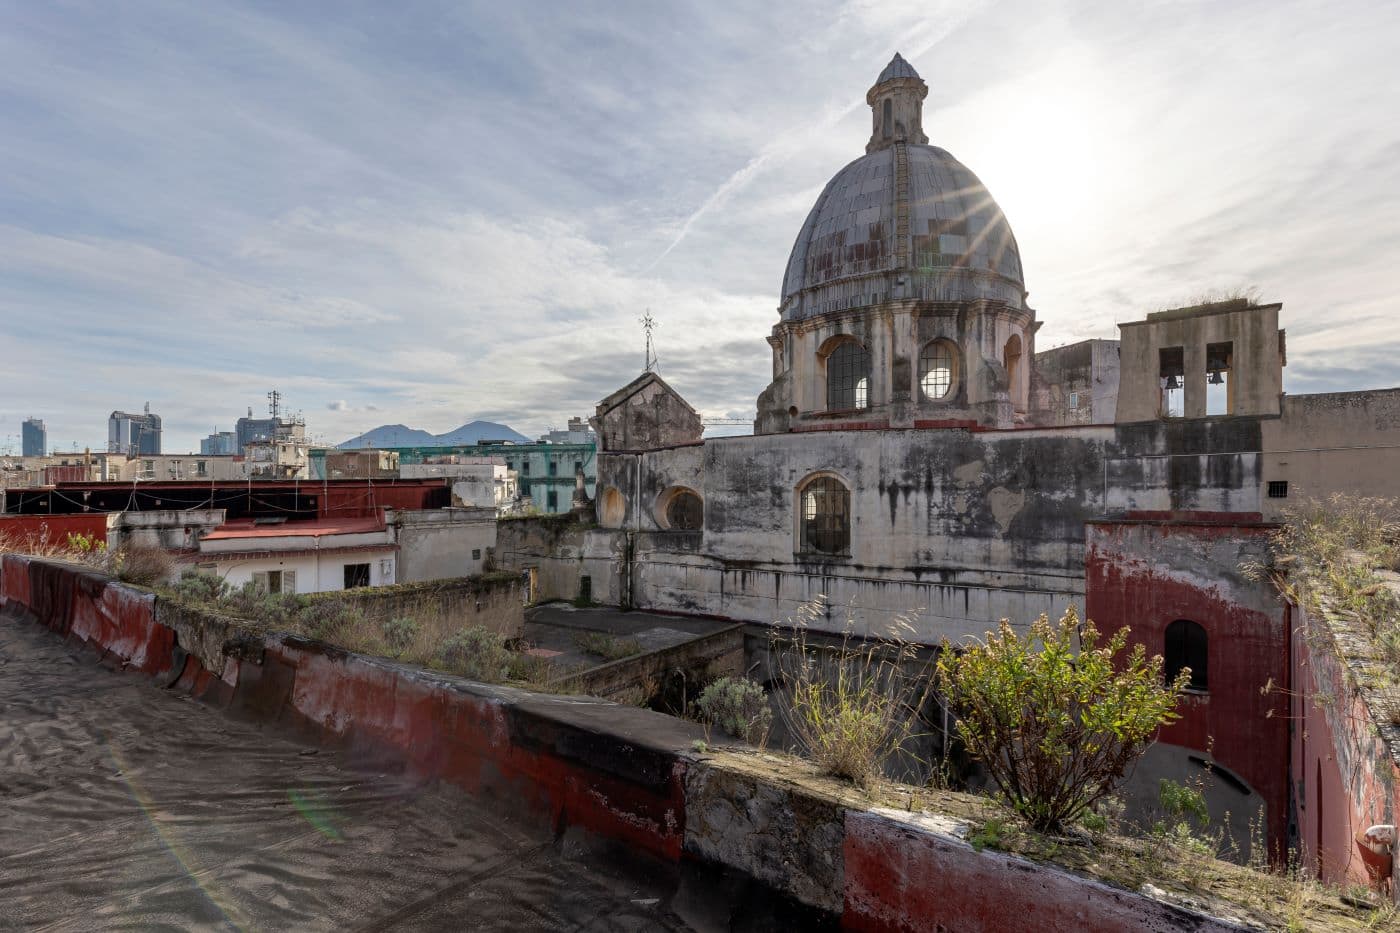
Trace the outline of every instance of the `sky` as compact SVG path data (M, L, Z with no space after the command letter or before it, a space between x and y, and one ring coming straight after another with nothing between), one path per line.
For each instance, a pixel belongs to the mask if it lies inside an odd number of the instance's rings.
M827 180L862 151L870 129L864 94L895 50L929 83L923 128L986 183L1016 231L1042 349L1092 337L1116 338L1116 324L1208 294L1250 288L1283 306L1290 394L1400 385L1400 71L1400 4L1392 2L1133 2L881 0L740 3L570 2L84 2L0 0L0 449L17 442L23 417L46 419L52 447L105 446L107 414L149 404L165 420L164 450L182 453L278 391L319 441L335 443L384 422L442 432L479 417L534 435L582 414L644 369L643 313L654 315L660 373L705 416L748 418L771 373L769 334L792 241Z

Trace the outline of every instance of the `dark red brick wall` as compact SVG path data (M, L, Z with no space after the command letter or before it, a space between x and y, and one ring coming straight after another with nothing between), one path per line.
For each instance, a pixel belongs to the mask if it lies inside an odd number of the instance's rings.
M1284 689L1288 681L1287 637L1283 608L1267 582L1248 580L1239 568L1243 562L1261 558L1271 525L1165 522L1097 522L1089 525L1086 558L1086 613L1105 634L1129 625L1132 641L1143 644L1150 654L1163 654L1166 626L1178 619L1190 619L1203 627L1208 635L1209 691L1186 696L1178 711L1182 718L1161 731L1161 741L1201 751L1244 779L1267 804L1270 848L1276 852L1286 845L1288 802L1288 706Z

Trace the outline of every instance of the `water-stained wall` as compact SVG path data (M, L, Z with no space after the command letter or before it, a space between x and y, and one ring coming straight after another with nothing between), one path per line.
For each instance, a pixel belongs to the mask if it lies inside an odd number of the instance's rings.
M636 575L630 589L638 607L711 614L760 622L789 617L803 601L824 593L835 607L860 606L856 627L882 626L898 613L916 612L919 636L927 640L984 632L988 621L1006 616L1019 623L1083 598L1085 521L1132 512L1259 512L1259 424L1254 418L1225 420L1015 431L937 430L835 431L706 440L702 447L600 455L600 488L615 490L619 506L604 524L633 533L634 554L629 567L615 571ZM805 480L817 473L835 476L851 491L851 544L848 557L800 554L796 533L798 491ZM675 484L693 487L704 502L704 528L699 537L664 532L653 511L658 497ZM831 627L845 625L845 613L833 610Z

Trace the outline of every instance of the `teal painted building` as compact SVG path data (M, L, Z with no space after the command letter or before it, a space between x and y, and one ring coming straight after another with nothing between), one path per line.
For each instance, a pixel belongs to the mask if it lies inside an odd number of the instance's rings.
M596 498L596 445L592 443L545 443L525 444L492 443L467 445L382 448L399 453L399 465L426 463L432 458L450 455L469 457L491 457L503 459L509 469L516 470L521 496L528 495L539 510L546 513L562 513L571 510L576 467L581 467L585 475L585 488L590 498ZM315 448L310 451L310 472L313 479L324 479L327 448Z

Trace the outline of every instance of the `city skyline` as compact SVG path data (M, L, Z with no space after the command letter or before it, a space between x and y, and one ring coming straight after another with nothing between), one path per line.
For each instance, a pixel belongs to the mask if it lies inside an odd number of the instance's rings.
M929 81L925 131L980 176L1006 213L1019 241L1042 349L1087 337L1117 338L1115 324L1214 290L1252 289L1283 305L1290 350L1284 386L1292 394L1392 386L1399 344L1385 306L1396 281L1384 258L1400 241L1400 130L1372 115L1400 108L1400 91L1384 74L1386 51L1400 35L1400 11L1373 4L1172 3L1128 9L1096 4L816 4L801 18L788 12L560 6L547 16L487 6L342 4L334 22L251 4L212 10L157 3L75 9L5 2L3 90L0 291L12 380L1 439L32 414L48 422L50 447L100 447L107 412L149 402L165 418L166 450L192 450L277 384L328 444L388 422L441 431L478 417L534 435L583 413L643 369L642 313L656 317L661 373L707 416L746 416L771 373L767 343L784 264L806 212L834 171L861 153L868 128L862 91L897 50Z

